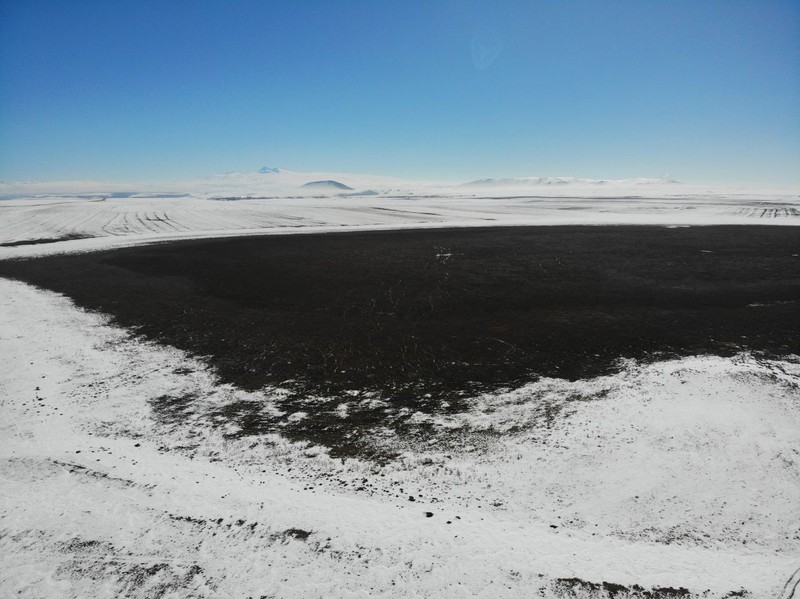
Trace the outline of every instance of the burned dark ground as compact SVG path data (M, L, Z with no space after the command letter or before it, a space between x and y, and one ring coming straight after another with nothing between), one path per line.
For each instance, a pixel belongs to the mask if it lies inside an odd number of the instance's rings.
M698 354L732 355L744 350L771 357L800 353L800 236L794 227L734 226L671 228L647 226L533 227L397 231L254 237L174 242L102 252L0 262L0 274L68 295L80 306L110 315L119 324L146 338L166 343L202 357L224 381L252 390L276 384L293 390L284 407L292 412L309 394L329 398L312 417L283 429L283 433L314 439L344 451L343 438L358 442L354 429L367 430L385 417L385 410L364 409L336 425L330 413L350 391L370 392L397 407L405 406L426 412L463 409L463 399L475 393L520 385L544 376L577 379L615 372L622 357L645 361ZM264 420L255 406L243 405L226 415L241 422L245 434L271 430L277 422ZM159 409L176 417L191 398L165 398Z

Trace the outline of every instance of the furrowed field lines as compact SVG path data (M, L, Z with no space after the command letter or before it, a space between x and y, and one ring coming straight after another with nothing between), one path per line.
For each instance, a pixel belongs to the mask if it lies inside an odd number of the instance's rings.
M243 199L239 201L221 201L195 197L165 198L51 199L35 198L0 202L0 245L43 242L90 237L166 238L239 232L276 231L300 228L402 228L414 226L460 226L566 224L660 224L669 225L750 224L767 221L771 224L795 225L800 217L800 209L785 200L768 201L742 198L596 198L586 197L564 198L522 196L502 197L437 197L387 196L368 198L332 197L311 198Z

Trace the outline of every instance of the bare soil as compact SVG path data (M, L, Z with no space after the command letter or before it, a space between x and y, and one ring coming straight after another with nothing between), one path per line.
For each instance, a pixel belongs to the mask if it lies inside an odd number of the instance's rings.
M287 400L286 411L300 410L308 393L329 397L331 410L352 391L371 392L396 406L429 412L463 409L462 399L477 392L518 385L545 376L576 379L614 372L625 357L644 361L698 354L731 355L744 349L771 357L800 353L800 233L796 227L740 226L673 228L646 226L608 227L537 227L425 230L252 237L172 242L103 252L0 262L0 274L69 295L81 307L102 312L144 337L170 344L201 357L215 368L222 380L250 390L278 384L296 391ZM344 425L324 409L280 430L342 449L385 418L385 410L366 408L351 412ZM242 421L245 435L271 429L277 421L265 421L254 406L241 406L242 413L227 415ZM185 400L165 398L165 413Z

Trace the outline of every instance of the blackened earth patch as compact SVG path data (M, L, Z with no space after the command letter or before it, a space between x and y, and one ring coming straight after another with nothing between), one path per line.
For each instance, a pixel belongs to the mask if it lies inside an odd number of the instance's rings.
M234 238L175 242L95 253L0 262L0 274L68 295L80 306L108 314L119 324L149 339L170 344L202 358L215 368L222 381L252 390L275 384L292 390L280 406L286 414L304 414L290 421L264 416L258 406L243 406L230 417L241 419L241 434L256 434L281 427L282 433L323 443L345 453L358 450L362 436L378 425L402 429L406 413L463 410L465 398L476 393L519 385L543 376L577 379L615 372L621 358L648 360L699 354L731 355L744 350L774 357L800 353L800 235L796 227L730 226L678 228L620 225L615 227L535 227L398 231ZM178 418L191 398L161 398L156 402L165 417ZM345 419L337 409L344 401L352 406ZM311 407L307 400L311 395L321 399Z

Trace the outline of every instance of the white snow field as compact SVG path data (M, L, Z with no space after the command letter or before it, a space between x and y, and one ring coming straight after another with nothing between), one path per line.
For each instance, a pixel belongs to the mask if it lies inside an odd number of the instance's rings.
M89 250L157 240L208 236L335 231L339 230L520 225L651 224L670 226L713 224L774 224L797 225L800 221L800 193L796 190L696 187L658 180L595 181L558 178L491 180L462 184L431 184L369 176L328 173L300 173L281 170L267 173L235 173L155 187L123 186L86 182L0 184L0 214L0 258L70 250ZM353 193L302 187L312 181L337 181L354 188ZM78 237L67 244L32 247L12 245L22 242L51 241Z
M212 410L247 398L261 401L265 411L276 410L281 388L249 393L218 382L212 370L174 348L144 342L56 294L0 278L0 597L61 598L316 597L752 597L800 597L800 357L768 362L745 354L730 358L700 356L645 365L627 363L619 374L574 382L552 378L472 399L466 413L437 417L417 413L418 432L377 431L373 444L397 450L401 457L387 463L330 457L324 447L290 442L278 435L236 437L230 423L210 417ZM89 198L97 186L1 188L0 193L25 196L0 202L0 244L88 235L96 238L0 247L0 259L65 251L82 251L184 237L360 229L517 224L800 224L797 193L689 191L676 184L633 182L504 183L528 194L470 196L476 186L443 186L429 198L391 191L405 183L324 173L302 174L281 171L257 176L284 176L282 198L220 202L210 196L268 195L250 183L197 185L183 197ZM358 190L375 189L375 196L285 197L305 182L334 179ZM164 418L156 409L159 397L195 396L180 418ZM615 199L622 190L645 198ZM532 197L534 184L551 197ZM349 402L341 405L340 416L347 419ZM352 402L371 401L354 393Z

